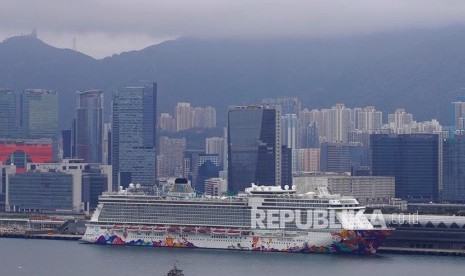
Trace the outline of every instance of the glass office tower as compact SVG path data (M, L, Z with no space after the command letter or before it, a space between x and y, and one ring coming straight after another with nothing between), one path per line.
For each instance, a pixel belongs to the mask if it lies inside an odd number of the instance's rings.
M372 172L373 176L391 176L395 177L396 185L396 197L408 200L414 202L424 202L437 201L442 180L441 175L441 158L439 142L439 136L435 134L373 134L370 137L371 142L372 160Z
M103 149L102 145L103 141L103 121L102 117L103 103L103 92L99 90L92 90L90 91L78 92L77 105L76 128L76 152L77 158L83 159L87 163L102 163L102 157Z
M447 202L464 203L465 201L465 135L457 135L448 139L443 142L443 189L442 200Z
M21 114L20 119L20 123L22 130L24 136L28 138L56 138L58 134L58 94L54 91L43 89L25 89L20 96L20 110Z
M43 89L26 89L20 94L20 136L23 138L33 139L48 138L52 138L54 160L58 159L58 137L59 133L58 126L58 95L55 91Z
M275 107L271 107L259 105L257 106L243 106L233 107L229 109L228 118L228 188L231 192L236 193L242 191L253 183L257 185L281 185L281 152L280 129L280 109Z
M16 136L16 109L15 96L11 89L0 89L0 138L11 138Z
M112 145L113 187L115 190L119 185L126 187L131 183L138 183L144 186L153 186L156 182L156 120L157 86L155 82L153 85L142 87L127 87L119 90L114 97L112 111Z

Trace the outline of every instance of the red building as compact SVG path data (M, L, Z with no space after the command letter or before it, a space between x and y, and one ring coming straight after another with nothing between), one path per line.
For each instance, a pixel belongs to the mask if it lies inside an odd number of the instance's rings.
M53 160L53 145L51 139L0 139L0 162L6 165L15 164L18 172L25 172L27 167L27 163L51 163Z

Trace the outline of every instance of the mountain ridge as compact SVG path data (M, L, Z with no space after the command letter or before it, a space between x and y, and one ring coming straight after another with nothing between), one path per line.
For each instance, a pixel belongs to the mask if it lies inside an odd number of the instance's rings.
M74 93L78 90L104 89L107 117L109 113L109 104L113 94L118 88L156 81L159 87L159 111L172 113L176 102L186 101L198 106L212 105L218 109L218 121L225 123L226 106L257 103L264 98L284 96L295 96L301 99L304 107L315 108L327 108L341 101L350 107L373 105L386 114L398 107L406 108L418 120L438 118L444 126L450 123L450 102L465 95L465 26L434 30L418 30L352 37L307 39L302 38L249 40L182 38L100 59L96 59L69 49L58 49L32 37L9 38L0 43L0 87L10 87L17 91L27 88L47 88L59 91L60 97L61 127L68 127L74 115L75 99Z

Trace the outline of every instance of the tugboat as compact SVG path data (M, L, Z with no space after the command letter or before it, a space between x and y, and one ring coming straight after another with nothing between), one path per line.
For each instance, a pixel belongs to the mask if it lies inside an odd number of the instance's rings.
M183 275L182 270L177 268L176 263L176 261L173 266L173 269L172 269L168 272L167 276L184 276L184 273Z

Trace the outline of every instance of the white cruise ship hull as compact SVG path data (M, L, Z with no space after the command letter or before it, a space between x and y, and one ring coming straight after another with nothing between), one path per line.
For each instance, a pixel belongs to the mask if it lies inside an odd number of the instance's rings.
M277 252L314 253L343 253L367 255L376 253L377 249L390 234L392 230L346 230L342 229L330 230L319 230L295 233L285 233L277 231L264 232L249 230L230 233L225 229L216 233L211 229L206 233L201 233L196 230L189 232L163 230L159 231L152 228L129 229L128 227L120 226L115 229L111 226L88 224L86 233L81 240L85 242L104 245L117 245L163 247L196 248L242 250Z

